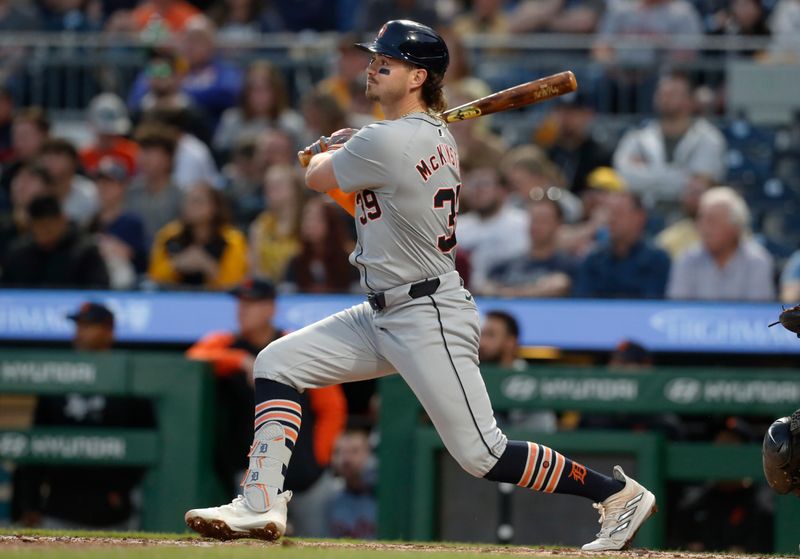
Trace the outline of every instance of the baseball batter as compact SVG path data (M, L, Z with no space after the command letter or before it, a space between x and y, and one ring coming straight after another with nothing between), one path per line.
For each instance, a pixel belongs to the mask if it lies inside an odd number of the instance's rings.
M592 499L601 513L601 529L596 540L583 546L588 550L614 550L626 547L642 523L655 511L655 496L615 466L612 477L602 475L545 446L531 442L509 441L497 426L478 365L479 319L475 303L455 270L456 230L460 185L458 148L445 123L435 116L445 108L441 83L449 61L447 46L434 30L414 22L399 20L386 23L372 43L357 45L372 54L367 70L366 96L379 103L387 119L360 129L342 143L328 147L323 138L315 145L305 178L309 188L322 193L335 189L355 194L357 243L349 261L359 269L367 301L273 342L260 353L255 363L256 419L248 472L242 483L244 493L228 505L186 512L187 525L204 535L217 538L250 537L276 539L284 533L290 492L283 490L283 480L302 421L298 397L305 389L399 373L417 396L452 456L472 475L547 492L570 493Z

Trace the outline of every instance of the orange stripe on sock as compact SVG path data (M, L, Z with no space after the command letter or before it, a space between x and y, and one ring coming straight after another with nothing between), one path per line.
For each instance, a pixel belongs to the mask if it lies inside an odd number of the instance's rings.
M287 439L293 442L291 443L296 443L296 441L298 437L298 432L295 430L289 427L285 427L284 431L286 439Z
M559 481L563 471L565 464L565 458L559 453L554 451L555 459L556 464L552 475L550 481L544 491L548 493L552 493L555 489Z
M297 414L302 415L302 410L300 405L295 402L288 400L269 400L257 405L255 408L256 413L263 411L271 407L282 407L290 409L296 412Z
M551 462L552 458L552 452L553 452L550 448L545 446L543 449L544 450L542 459L535 482L532 488L537 491L541 490L541 486L542 486L549 467L553 466ZM550 463L546 468L545 463Z
M279 412L269 412L256 419L253 426L256 428L271 420L281 420L289 422L298 429L300 428L300 418L291 414Z
M528 449L527 460L524 473L518 484L520 486L526 487L530 483L537 455L538 455L538 446L534 443L528 442Z

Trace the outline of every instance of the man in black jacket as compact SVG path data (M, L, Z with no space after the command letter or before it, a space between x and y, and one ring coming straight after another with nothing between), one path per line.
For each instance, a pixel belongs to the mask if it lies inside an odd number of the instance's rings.
M3 286L40 287L105 288L110 285L107 269L96 244L91 238L78 230L66 217L57 198L47 195L33 199L28 207L29 221L29 233L12 244L3 263L0 282Z
M144 473L142 468L97 466L32 465L16 469L14 482L13 515L19 524L49 528L84 528L127 529L136 528L132 490L140 483ZM36 408L34 426L39 427L129 428L152 428L155 424L154 410L149 400L120 396L105 396L93 394L68 394L39 397ZM95 302L86 302L74 313L67 316L77 324L72 346L78 351L91 352L106 352L112 349L114 341L114 316L108 308Z

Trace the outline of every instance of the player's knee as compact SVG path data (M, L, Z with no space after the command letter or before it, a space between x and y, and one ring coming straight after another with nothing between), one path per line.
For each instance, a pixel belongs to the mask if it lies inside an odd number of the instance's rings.
M284 343L282 343L282 338L274 341L261 350L256 358L254 365L253 372L255 378L262 378L286 384L290 384L286 378L280 373L286 369L286 362L287 350Z
M491 456L484 447L482 451L475 449L464 449L460 451L450 452L461 468L471 475L478 478L483 478L491 469L496 459Z

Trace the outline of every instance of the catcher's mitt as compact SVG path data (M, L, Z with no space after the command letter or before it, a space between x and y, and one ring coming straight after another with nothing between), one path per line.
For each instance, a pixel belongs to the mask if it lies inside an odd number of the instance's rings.
M770 327L780 323L786 329L797 334L800 338L800 305L798 305L793 307L783 310L779 316L779 320L769 325Z

